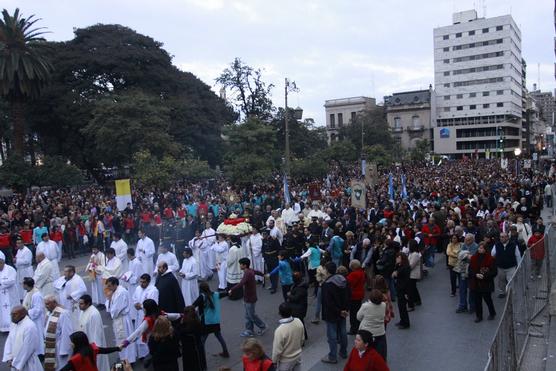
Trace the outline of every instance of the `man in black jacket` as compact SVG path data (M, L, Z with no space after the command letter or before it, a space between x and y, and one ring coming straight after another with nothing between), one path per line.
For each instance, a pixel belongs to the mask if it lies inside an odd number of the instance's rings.
M159 292L159 308L166 313L182 313L185 306L184 300L178 281L172 272L168 270L168 266L166 262L160 262L157 267L158 272L155 285Z
M326 269L331 276L322 284L322 319L325 321L327 329L327 339L329 346L329 351L328 355L321 359L323 363L337 363L337 349L338 341L340 344L340 356L345 359L347 356L347 345L346 318L348 315L350 292L345 277L336 273L336 264L332 262L326 263Z
M492 249L491 254L495 259L498 272L498 298L504 298L506 294L506 286L513 276L521 259L521 255L518 246L512 241L510 241L508 234L504 232L500 234L500 240L496 243Z

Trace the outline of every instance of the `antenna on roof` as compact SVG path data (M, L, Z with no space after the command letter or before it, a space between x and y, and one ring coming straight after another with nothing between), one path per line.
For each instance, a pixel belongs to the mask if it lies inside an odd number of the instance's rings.
M487 7L486 0L483 0L483 17L486 18L487 16Z
M538 72L537 70L538 74L538 80L537 84L539 92L541 90L540 83L540 63L538 63L537 66Z

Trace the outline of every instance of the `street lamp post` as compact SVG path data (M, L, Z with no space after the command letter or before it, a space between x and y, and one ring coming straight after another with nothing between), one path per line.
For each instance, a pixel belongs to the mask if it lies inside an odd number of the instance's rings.
M285 173L289 178L290 172L290 151L289 130L288 115L289 117L288 106L288 100L287 102L289 92L297 92L298 89L294 81L289 81L288 78L285 78L285 91L284 89L285 97L284 117L285 123ZM294 112L295 118L296 120L301 119L302 112L301 108L297 107Z
M522 152L521 148L518 147L514 149L515 161L516 161L515 165L515 169L516 177L520 176L519 175L519 156L520 156Z

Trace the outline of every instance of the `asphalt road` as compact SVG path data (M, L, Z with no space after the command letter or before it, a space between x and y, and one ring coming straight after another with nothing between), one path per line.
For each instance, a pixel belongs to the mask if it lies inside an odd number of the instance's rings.
M391 370L424 370L431 371L436 370L465 371L482 370L487 360L487 353L498 323L499 317L494 321L484 321L478 324L473 322L475 316L467 314L456 314L457 297L453 298L449 296L449 275L442 258L436 260L442 262L431 270L429 276L419 284L423 305L410 314L411 328L406 330L399 330L391 324L387 330L388 352L388 360ZM223 298L222 309L222 330L231 355L230 359L223 359L216 355L222 350L215 337L211 336L207 339L206 350L209 370L218 370L220 366L227 366L235 370L242 370L240 345L244 339L239 336L244 327L244 313L242 301L231 301ZM328 352L324 324L311 324L310 320L314 312L311 304L314 299L310 298L310 307L307 320L309 338L304 348L302 370L343 370L343 364L325 365L319 361ZM279 290L274 296L259 286L257 312L269 329L260 339L264 345L266 352L271 353L273 333L278 323L277 307L283 301ZM111 325L111 321L103 310L104 324L108 345L115 345ZM88 277L83 272L88 258L84 256L68 262L75 264L89 287ZM503 299L494 299L498 314L502 313ZM7 334L0 334L0 349L4 349L4 344ZM136 364L133 370L144 370L141 364ZM116 354L111 356L111 364L117 360ZM6 364L1 364L0 370L8 370ZM214 287L218 284L214 278L210 285ZM350 349L354 338L348 337Z

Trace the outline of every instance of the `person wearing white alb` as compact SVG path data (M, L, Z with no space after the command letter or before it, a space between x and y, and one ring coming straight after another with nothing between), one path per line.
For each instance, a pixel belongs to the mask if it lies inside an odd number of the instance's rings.
M77 328L80 313L78 305L78 301L81 296L87 293L87 288L82 278L76 274L75 267L76 266L68 265L64 268L64 276L60 277L54 284L54 287L58 292L60 303L68 311L72 321L73 328Z
M145 234L144 230L139 230L138 234L139 238L136 247L136 256L142 264L142 273L152 274L154 267L154 262L153 258L156 251L155 249L154 242Z
M43 368L38 357L38 353L40 344L40 337L34 323L27 315L27 311L21 305L13 308L11 316L12 316L13 324L7 339L6 340L2 361L7 362L10 369L22 371L42 371Z
M183 253L184 259L182 263L182 267L179 273L180 277L182 277L181 288L182 294L184 298L185 306L190 306L198 298L199 294L198 279L199 275L198 266L193 256L190 248L185 248Z
M166 262L168 266L168 270L172 272L175 276L180 269L178 260L176 256L173 252L169 251L165 244L161 244L159 247L159 255L158 255L155 267L158 267L159 263ZM153 272L149 272L153 275L157 275L157 269L155 268Z
M250 255L252 259L252 269L256 271L264 272L264 262L262 254L263 239L257 228L253 228L251 236L249 238ZM264 282L264 278L256 275L255 280L259 282Z
M227 258L229 247L228 243L223 235L218 235L217 239L217 243L213 244L213 249L216 255L216 268L218 272L218 276L219 282L218 288L221 290L225 290L227 286L226 282Z
M23 289L23 279L26 277L33 277L34 274L32 264L32 254L31 250L24 245L22 239L19 235L16 240L17 250L16 256L14 260L14 264L17 271L17 284L19 299L23 300L25 293Z
M147 274L143 274L139 280L139 286L136 287L132 297L132 303L135 310L135 314L132 318L134 321L134 330L138 328L143 321L145 315L143 309L144 300L151 299L158 303L159 293L157 288L153 285L151 285L151 277ZM140 340L139 339L136 343L138 357L143 358L149 354L149 350L147 344Z
M127 252L128 246L122 238L121 233L115 232L113 236L114 239L111 243L110 247L114 249L116 255L119 259L122 265L122 271L126 273L128 269L128 265Z
M115 249L109 247L106 251L106 263L101 269L102 275L102 279L105 280L109 278L109 277L113 277L120 278L123 273L126 273L122 269L122 264L120 260L116 255Z
M12 323L10 317L11 309L20 304L16 283L16 279L17 275L15 269L5 263L5 256L0 250L0 332L8 332Z
M22 305L27 310L29 318L35 323L40 339L39 349L37 351L39 355L44 355L44 326L46 313L44 303L44 298L39 290L34 285L34 281L32 278L26 277L23 283L24 288L26 292Z
M90 295L86 294L79 299L79 306L81 313L79 320L79 326L76 330L84 332L87 336L90 342L95 344L100 347L106 347L107 345L104 331L104 327L101 315L97 308L92 305L92 299ZM96 363L98 370L110 370L108 356L106 355L99 354L96 359Z
M36 246L36 254L42 253L52 262L53 266L56 272L59 277L60 271L59 266L59 262L62 258L58 256L58 248L57 244L49 239L48 233L44 233L41 235L42 241Z
M295 222L299 221L297 214L293 209L289 203L286 203L285 208L281 211L281 216L286 226L290 226Z
M110 277L106 282L106 286L108 294L108 299L106 303L107 312L109 313L113 321L112 325L115 337L116 344L122 344L133 331L131 320L129 313L131 305L129 294L126 289L119 285L119 280L114 277ZM135 347L129 347L118 353L121 361L125 360L131 363L135 363L137 354Z
M37 266L33 278L35 282L35 286L41 293L44 297L54 294L53 282L58 279L59 275L56 273L52 263L47 259L43 253L37 253L36 256Z
M96 305L102 305L105 300L104 295L103 288L102 272L106 262L106 258L103 252L100 251L97 245L92 245L92 253L88 263L86 269L91 280L91 288L93 304Z
M211 247L216 243L216 233L215 231L207 221L205 230L202 232L201 237L203 241L203 248L204 254L203 259L206 259L208 256L208 266L213 272L215 268L216 260L215 253Z

